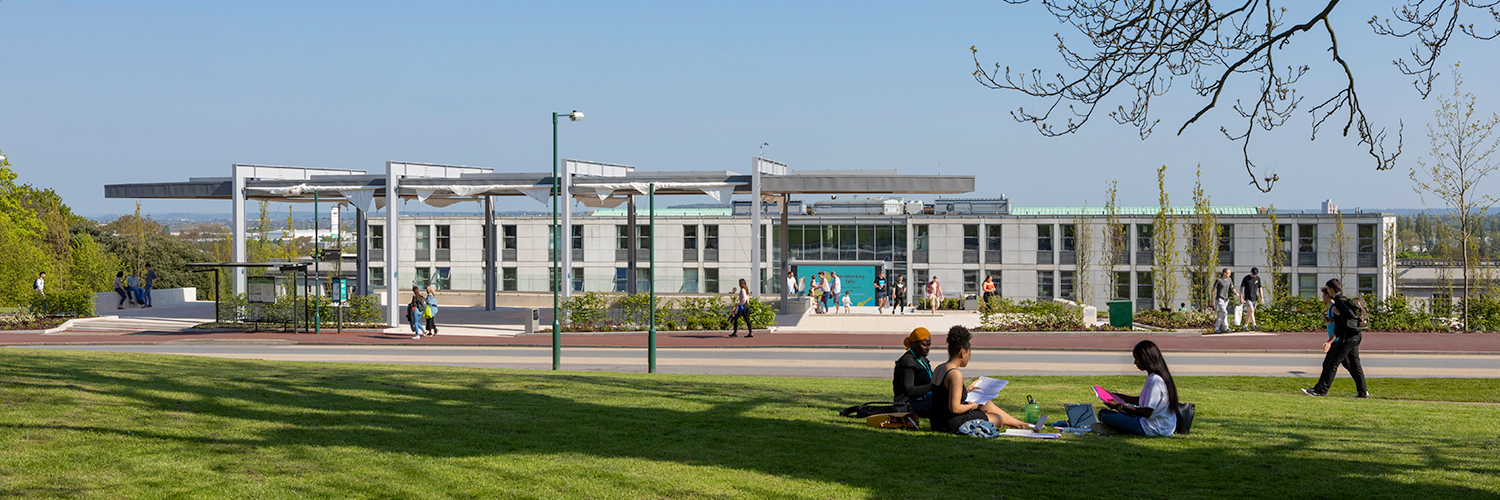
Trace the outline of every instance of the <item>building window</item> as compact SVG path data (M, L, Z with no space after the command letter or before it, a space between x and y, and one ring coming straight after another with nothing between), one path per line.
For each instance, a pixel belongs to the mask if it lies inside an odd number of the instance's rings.
M719 225L704 225L704 250L719 250Z
M1357 267L1378 267L1379 265L1377 260L1375 248L1376 233L1374 224L1359 224L1357 227Z
M1374 298L1376 285L1376 276L1369 274L1357 275L1357 290L1360 296L1366 296L1372 299Z
M1061 298L1069 300L1076 300L1074 293L1074 271L1060 271L1059 288Z
M683 283L679 293L700 293L699 284L699 271L695 268L685 268L683 271Z
M907 260L908 249L906 237L908 228L904 225L896 225L892 227L893 232L891 240L894 249L893 258L893 262L898 263L897 265L904 268L904 264Z
M652 269L648 267L649 268L637 268L636 273L636 287L637 293L649 293L653 282L652 277Z
M432 285L433 285L440 290L451 290L451 269L446 267L440 267L436 269Z
M1002 226L997 224L985 225L986 244L985 247L985 262L991 264L996 264L1001 263L1002 235Z
M837 258L841 260L858 260L857 251L857 245L856 226L850 225L838 226L839 242L839 253Z
M1067 252L1075 252L1076 229L1074 224L1063 224L1061 229L1062 235L1062 251Z
M513 267L502 268L502 291L518 291L518 275L517 268Z
M1053 250L1053 226L1050 224L1039 224L1037 227L1037 250L1040 252L1044 251L1049 252Z
M704 289L706 293L719 293L719 270L715 268L703 268L704 282Z
M684 225L683 228L684 236L683 241L684 249L697 249L697 225Z
M1305 298L1318 298L1319 294L1318 290L1317 275L1310 273L1298 273L1298 296Z
M415 260L422 261L431 261L431 225L415 225L416 239L415 249L416 253Z
M516 250L518 247L518 242L517 225L504 225L502 228L502 248L505 250Z
M571 249L581 251L584 247L584 226L578 225L574 225L571 229Z
M651 232L652 226L637 226L637 241L638 249L643 250L647 250L651 248L651 239L652 237Z
M628 250L631 248L629 242L629 227L626 225L617 225L617 238L616 236L617 244L616 250Z
M1153 251L1154 245L1154 233L1152 224L1136 224L1136 250L1139 252L1149 252Z
M912 262L917 263L929 263L930 239L930 227L926 224L913 225L913 249Z
M384 287L385 285L384 267L368 267L369 277L369 284L373 287Z
M450 260L451 242L451 226L447 225L435 225L436 239L437 260L444 261Z
M965 294L971 294L978 293L979 283L979 270L963 270L963 289Z
M1154 280L1152 272L1148 271L1138 271L1136 274L1136 297L1139 299L1152 299L1154 296Z
M574 292L580 292L584 291L584 268L580 267L573 267L571 274L571 290Z
M929 270L925 269L917 269L913 271L913 280L908 289L913 295L913 297L926 297L926 284L929 280Z
M1298 266L1317 266L1317 232L1315 224L1298 224ZM1316 294L1312 297L1316 298Z
M413 286L424 288L431 283L431 268L416 268L414 275Z
M369 228L369 249L374 250L382 250L385 248L384 243L384 225L371 225Z
M1037 295L1038 299L1050 299L1054 297L1054 271L1037 271Z
M1130 299L1130 284L1131 273L1127 271L1115 272L1114 299L1121 300L1126 300Z
M1218 239L1217 252L1223 253L1226 252L1233 252L1233 225L1229 224L1219 224L1217 238Z
M979 263L979 248L980 242L979 229L979 225L975 224L965 224L963 227L963 253L962 257L964 263Z
M616 268L614 280L614 292L624 292L628 290L629 278L628 268Z

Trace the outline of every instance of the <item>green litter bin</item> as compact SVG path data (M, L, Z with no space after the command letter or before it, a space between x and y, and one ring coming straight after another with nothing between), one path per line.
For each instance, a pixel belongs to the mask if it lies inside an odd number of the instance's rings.
M1111 301L1107 302L1110 325L1117 328L1131 328L1133 321L1133 305L1131 301L1126 300L1124 301Z

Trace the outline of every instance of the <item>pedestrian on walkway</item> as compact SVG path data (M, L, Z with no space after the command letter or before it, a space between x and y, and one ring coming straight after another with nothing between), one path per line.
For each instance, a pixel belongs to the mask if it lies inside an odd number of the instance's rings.
M737 296L735 308L730 318L733 331L729 337L737 337L738 327L738 319L743 318L747 332L746 338L753 338L749 314L750 293L745 279L740 279L738 289L736 290Z
M1232 271L1228 268L1223 268L1219 278L1212 284L1211 299L1216 311L1217 317L1213 333L1224 333L1229 331L1228 314L1228 309L1232 297L1238 299L1240 295L1232 279Z
M129 294L123 271L118 271L113 283L114 290L120 297L119 303L117 305L117 309L124 309L124 303L128 300Z
M830 290L832 295L831 300L835 307L839 306L839 301L843 293L841 278L834 271L830 271Z
M422 338L424 333L423 324L422 311L425 305L425 300L420 287L414 285L412 288L412 298L407 307L407 318L414 334L413 340L418 340Z
M1257 304L1265 304L1267 300L1262 290L1261 280L1258 276L1258 268L1252 268L1249 274L1242 279L1240 285L1242 301L1245 316L1243 322L1245 330L1258 330L1258 323L1255 315Z
M1327 317L1332 326L1329 340L1324 343L1325 356L1320 377L1316 385L1309 389L1302 389L1303 393L1312 396L1326 396L1340 364L1346 369L1355 382L1357 391L1355 397L1361 399L1370 397L1359 356L1358 349L1362 339L1361 332L1349 324L1358 319L1355 309L1348 298L1343 295L1342 284L1339 279L1329 279L1322 295L1329 306Z
M818 302L820 313L826 313L828 309L829 291L829 284L826 276L826 272L820 272L815 276L814 287L815 300Z
M155 281L157 277L156 273L151 264L147 262L143 286L143 307L148 308L153 307L151 292L154 286Z
M898 274L894 285L892 294L894 299L893 309L893 313L904 313L904 309L907 305L907 287L904 274Z
M990 298L996 295L996 286L993 281L993 276L987 276L982 284L982 296L981 309L988 309Z
M797 278L794 271L789 271L786 278L786 292L797 297L801 297L802 289L799 285Z
M936 313L942 300L942 291L941 286L935 273L930 279L926 286L926 292L931 312Z
M842 309L842 314L852 314L852 307L851 298L849 292L845 291L840 299L840 305Z
M873 282L878 309L878 314L882 314L887 304L888 289L884 271L879 271L876 278Z
M430 284L426 287L425 305L427 309L423 316L426 321L426 335L431 336L436 334L438 330L435 324L435 320L439 309L436 297L436 289L434 285Z
M47 315L45 299L45 284L46 272L42 271L34 282L35 302L37 305L34 312L40 315Z

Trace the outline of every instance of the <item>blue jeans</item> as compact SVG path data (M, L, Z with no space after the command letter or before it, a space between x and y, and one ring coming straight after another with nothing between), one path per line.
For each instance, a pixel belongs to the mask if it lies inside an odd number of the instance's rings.
M148 306L152 306L151 290L152 290L151 286L147 285L142 289L142 293L144 300L144 305Z
M1113 410L1105 409L1100 409L1098 416L1100 422L1110 427L1130 434L1143 436L1147 435L1144 430L1141 424L1140 418L1120 413Z

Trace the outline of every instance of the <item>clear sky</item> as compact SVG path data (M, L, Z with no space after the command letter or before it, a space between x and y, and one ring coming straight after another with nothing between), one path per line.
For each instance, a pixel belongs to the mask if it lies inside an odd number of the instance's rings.
M1375 172L1363 150L1331 129L1310 143L1307 113L1299 113L1284 132L1260 138L1258 158L1284 179L1269 195L1248 187L1237 144L1221 139L1219 125L1243 126L1225 105L1180 137L1173 134L1197 99L1190 93L1174 94L1154 113L1164 121L1148 141L1101 115L1079 135L1048 139L1009 117L1010 109L1041 104L1011 92L986 90L973 81L969 46L978 45L982 62L1062 70L1051 34L1079 37L1033 4L1015 6L996 1L935 3L655 2L97 2L0 0L0 146L26 183L56 189L78 213L128 213L133 201L103 199L103 184L225 176L234 162L380 170L387 160L473 165L523 172L548 171L551 154L549 111L585 111L586 120L562 125L562 156L632 165L648 170L745 170L763 142L766 156L801 169L895 168L905 173L973 174L978 178L976 197L1006 195L1018 206L1103 205L1106 180L1119 179L1122 205L1156 203L1155 167L1167 164L1173 201L1188 204L1194 165L1203 164L1206 187L1216 205L1275 205L1290 209L1312 208L1327 197L1344 207L1421 207L1405 173L1428 148L1423 133L1437 102L1423 101L1389 62L1407 51L1407 41L1373 36L1365 22L1393 1L1346 2L1337 12L1341 47L1355 68L1370 117L1393 130L1404 122L1406 151L1396 172ZM1459 37L1445 54L1446 62L1463 61L1467 87L1486 114L1500 108L1495 46ZM1313 65L1303 93L1320 102L1339 75L1325 59L1326 37L1311 33L1295 39L1306 49L1286 58ZM147 212L229 212L227 202L145 201ZM520 197L502 204L503 209L541 210L535 201ZM1445 76L1437 92L1452 91Z

